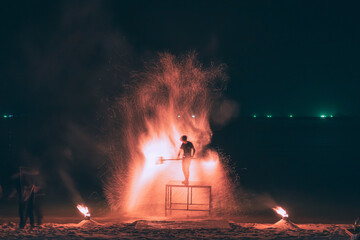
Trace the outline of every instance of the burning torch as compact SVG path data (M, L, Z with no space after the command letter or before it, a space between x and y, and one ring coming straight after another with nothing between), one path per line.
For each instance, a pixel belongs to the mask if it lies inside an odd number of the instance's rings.
M80 204L78 204L77 207L80 212L84 215L84 219L86 220L90 220L90 213L88 207Z
M299 229L299 227L288 219L289 215L288 214L282 207L278 206L275 208L272 209L279 214L281 217L282 215L282 219L277 222L276 223L271 226L273 227L289 229Z
M288 219L288 215L287 213L282 207L278 206L275 208L272 209L279 214L281 217L282 215L282 219L286 220Z

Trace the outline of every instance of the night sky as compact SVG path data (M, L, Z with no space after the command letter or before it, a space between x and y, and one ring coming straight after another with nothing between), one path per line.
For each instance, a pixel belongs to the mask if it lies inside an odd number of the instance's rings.
M314 145L316 158L322 163L313 166L320 169L327 160L336 161L343 158L350 159L347 165L353 169L359 167L355 162L360 154L353 155L358 141L355 133L360 133L356 119L360 114L360 79L359 61L360 51L359 4L355 1L248 1L6 1L1 3L0 74L0 115L13 114L15 125L11 127L2 119L2 152L6 157L1 166L2 180L5 184L17 165L29 161L36 162L50 172L59 167L77 169L86 163L90 164L88 174L71 169L70 174L79 173L83 178L78 182L92 180L94 188L102 189L97 180L102 175L96 172L104 164L97 160L102 154L90 149L99 138L103 127L101 123L109 102L123 91L119 83L123 79L128 79L131 72L140 68L144 60L151 58L158 52L166 51L178 55L191 50L197 51L200 60L205 64L213 62L226 64L229 81L224 97L236 103L240 113L227 127L218 129L215 133L215 142L234 158L245 159L236 167L249 167L267 154L275 161L279 160L275 152L282 143L291 152L283 150L282 161L294 153L302 152L304 158L314 154L309 149ZM271 114L275 117L285 117L292 113L296 117L317 117L321 114L332 114L336 117L353 120L320 127L318 122L292 125L286 122L270 123L250 123L243 119L254 115L261 116ZM301 140L290 143L278 136L271 139L270 135L283 130L287 129ZM13 144L16 154L7 154L8 137L7 130L15 127ZM256 174L264 176L262 170L248 178L248 188L257 191L267 191L263 185L251 182ZM238 137L230 127L243 136L237 143L243 147L243 153L237 153L238 146L224 143L224 139L234 139ZM291 173L305 166L298 164L304 160L298 155L298 161L289 167ZM62 160L68 147L77 155L66 161ZM324 173L324 179L338 167L334 162ZM356 177L346 178L346 167L339 178L345 179L343 185ZM315 137L303 134L303 129L314 129ZM311 178L317 174L314 170L307 181L317 180L322 184L322 178ZM332 150L326 151L324 159L320 150L324 146ZM360 192L356 191L354 201L359 198ZM296 189L306 189L301 183ZM294 177L293 182L300 182L299 178ZM274 139L279 145L270 144ZM254 157L252 153L263 151ZM244 125L253 127L244 130ZM308 192L318 191L316 187ZM255 130L251 136L249 129ZM274 184L281 184L277 179Z
M8 1L2 4L1 71L1 110L7 112L43 111L45 107L24 105L37 94L39 102L60 85L66 85L68 81L75 82L63 90L68 92L70 98L83 94L84 98L90 97L88 91L80 92L77 88L83 87L83 77L90 84L95 78L103 74L102 70L117 51L138 58L157 51L169 51L175 54L183 53L189 50L196 50L204 61L218 61L228 64L231 81L226 95L238 102L244 115L255 113L264 114L286 115L290 113L305 116L317 115L323 111L346 116L359 115L359 95L357 94L359 73L357 66L360 49L358 44L360 36L358 8L358 4L349 2L341 4L333 1L226 1L221 3L217 1L108 1L104 2L96 1L85 2L79 1L44 1L26 2ZM90 73L81 72L90 69ZM80 87L75 83L81 81ZM70 104L62 102L66 107Z

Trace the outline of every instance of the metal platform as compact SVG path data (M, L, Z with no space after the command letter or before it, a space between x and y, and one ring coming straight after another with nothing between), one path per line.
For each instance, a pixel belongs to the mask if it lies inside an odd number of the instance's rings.
M181 181L169 181L165 187L165 216L167 216L168 212L173 210L188 211L204 211L209 213L210 216L211 210L211 203L212 199L211 194L211 185L205 185L200 182L191 182L190 181L188 185L184 185Z

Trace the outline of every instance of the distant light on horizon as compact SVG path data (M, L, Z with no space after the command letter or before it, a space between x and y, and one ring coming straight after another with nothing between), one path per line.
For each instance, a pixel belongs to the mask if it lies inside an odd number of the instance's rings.
M337 117L333 114L319 114L318 116L310 115L305 116L301 115L300 114L300 118L304 118L308 117L313 118L313 117L326 118L333 118ZM255 118L261 118L263 117L268 118L272 118L275 117L271 114L268 114L262 115L253 114L248 117ZM292 118L299 117L298 115L292 114L289 114L285 115L276 115L276 117L280 117L281 118L285 117ZM191 116L194 117L194 115Z
M177 117L180 118L182 116L178 115Z
M3 118L7 118L9 116L7 115L3 115Z
M192 115L192 118L195 118L195 115Z

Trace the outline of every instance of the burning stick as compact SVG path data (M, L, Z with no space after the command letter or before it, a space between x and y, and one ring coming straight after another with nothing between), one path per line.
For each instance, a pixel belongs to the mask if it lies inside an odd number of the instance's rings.
M84 206L85 205L78 204L77 207L80 212L84 215L84 219L86 220L90 220L90 213L88 207Z
M180 158L168 159L164 159L164 157L159 157L156 163L157 164L163 164L165 160L166 161L171 161L169 160L173 161L178 160L183 160Z
M360 237L360 218L357 218L355 221L355 222L352 229L350 228L346 228L344 229L346 234L348 234L351 238L352 239L359 239Z
M162 164L166 161L172 161L183 160L183 158L174 158L164 159L164 157L159 157L157 161L156 160L156 164ZM193 159L197 159L195 158L190 158Z

